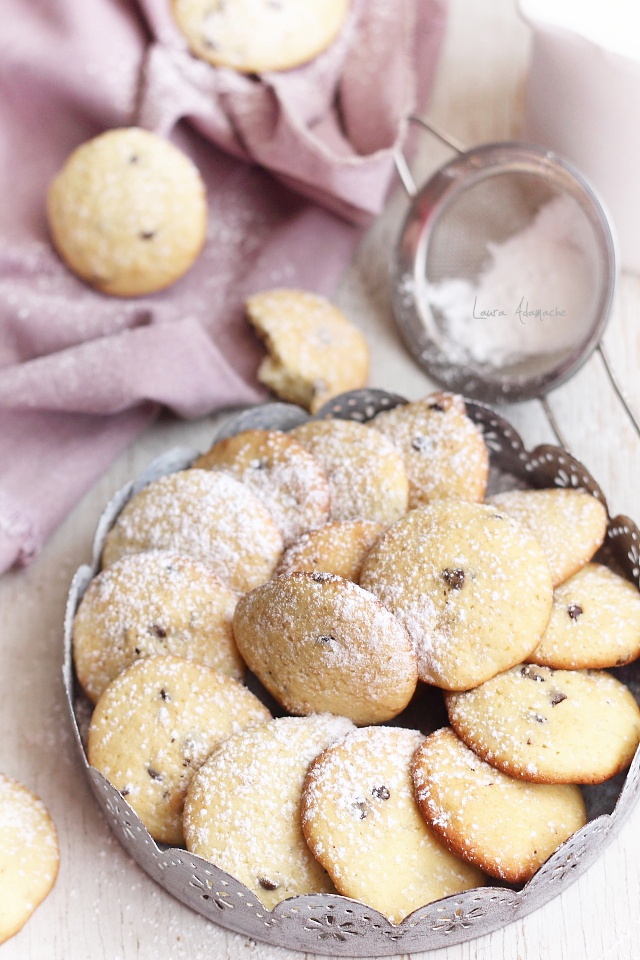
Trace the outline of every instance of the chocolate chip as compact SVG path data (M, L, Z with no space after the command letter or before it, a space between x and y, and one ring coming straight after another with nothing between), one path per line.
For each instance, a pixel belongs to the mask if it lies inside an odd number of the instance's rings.
M137 163L139 159L138 155L134 154L130 156L129 161L130 164L135 164Z
M567 612L569 616L572 620L576 621L583 612L583 610L580 605L576 604L571 604L567 606Z
M411 445L413 449L419 452L424 452L429 449L430 445L428 439L422 435L418 435L412 439Z
M263 458L257 458L251 462L251 467L256 470L263 470L267 468L268 462L266 458L262 457Z
M139 648L137 647L135 647L134 650L135 655L139 656L141 652Z
M566 695L558 691L553 691L550 695L550 702L552 706L557 705L567 699Z
M616 661L616 666L621 666L627 663L628 662L630 658L630 654L626 654L626 655L618 657Z
M428 404L428 409L433 411L442 412L446 412L448 406L442 401L434 401Z
M464 584L465 576L464 570L460 568L446 568L442 573L443 578L448 587L452 590L460 590Z
M375 798L383 800L388 800L390 797L390 792L388 788L384 785L372 788L371 793Z
M538 723L542 724L547 722L547 718L534 712L530 714L530 719Z
M155 235L155 231L142 231L139 235L140 239L147 240L148 240L152 239Z
M278 883L264 876L260 876L262 877L258 877L258 882L261 887L266 890L272 891L278 889L279 885Z
M494 519L499 520L503 520L504 518L504 516L499 514L494 514L493 517Z
M158 638L163 639L167 637L167 631L163 627L158 624L154 623L152 626L152 631Z
M333 579L333 575L325 572L313 572L309 575L313 581L318 583L322 583L330 581Z
M150 777L154 780L161 781L163 778L162 774L149 766L147 769Z
M201 41L204 47L211 50L218 50L218 45L214 41L207 37L203 36Z
M131 793L130 789L131 788L125 787L120 790L120 792L122 797L125 797Z
M364 819L368 814L368 810L366 801L364 799L361 799L353 801L352 806L354 810L359 813L359 819Z
M544 682L545 678L541 674L537 673L533 667L529 665L526 665L521 668L520 672L522 676L526 678L531 679L537 682Z
M164 688L163 687L160 691L160 696L163 701L169 701L170 697L169 696Z
M316 642L322 645L331 646L335 641L335 637L328 635L321 635L316 638Z

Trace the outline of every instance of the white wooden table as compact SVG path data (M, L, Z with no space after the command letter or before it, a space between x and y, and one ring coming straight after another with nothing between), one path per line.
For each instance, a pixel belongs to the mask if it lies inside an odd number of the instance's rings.
M58 826L62 861L55 890L18 935L0 948L2 960L197 960L231 958L275 960L298 956L229 934L179 904L155 884L124 854L94 803L75 758L64 710L60 677L62 616L69 580L74 568L89 557L90 541L99 511L110 495L156 455L176 442L206 447L214 430L214 419L187 425L164 419L119 460L85 498L28 570L8 575L0 581L0 769L26 783L44 798ZM428 955L435 960L497 960L627 960L640 957L640 807L602 857L570 890L536 913L489 936ZM528 47L528 31L517 18L512 0L451 0L451 23L429 116L468 145L517 136ZM614 511L640 518L640 444L616 404L596 356L575 379L552 395L551 404L575 452L600 482ZM389 312L388 257L405 204L399 191L384 217L372 228L340 286L339 303L367 334L373 357L371 383L414 398L428 391L430 383L403 351ZM640 280L627 277L621 281L618 303L605 340L631 397L640 409L637 370L640 359ZM552 438L538 404L505 411L530 445ZM415 167L419 179L447 157L445 150L425 137Z

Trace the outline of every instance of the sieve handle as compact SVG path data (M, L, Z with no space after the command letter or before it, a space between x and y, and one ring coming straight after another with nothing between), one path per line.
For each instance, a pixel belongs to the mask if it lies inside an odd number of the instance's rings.
M427 121L413 114L408 116L407 121L420 126L435 137L441 142L459 155L465 154L466 150L463 145L453 138L446 134L431 121ZM394 149L393 157L396 170L407 195L411 198L415 197L417 193L417 187L406 158L400 146Z
M613 388L638 436L640 438L640 421L634 412L628 400L621 384L614 370L603 342L601 340L596 349L600 356L604 366L606 373Z

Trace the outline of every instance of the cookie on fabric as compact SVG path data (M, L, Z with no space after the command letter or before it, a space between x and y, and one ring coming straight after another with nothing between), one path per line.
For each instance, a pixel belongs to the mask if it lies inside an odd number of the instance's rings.
M414 508L436 499L453 498L475 502L483 499L487 483L489 460L481 429L467 416L464 400L461 396L439 391L422 399L380 413L370 422L371 426L388 437L402 454L409 478L410 490L409 507Z
M167 287L186 272L199 254L205 240L207 211L205 188L197 168L185 154L163 138L140 128L126 128L108 131L82 144L72 153L50 185L47 198L47 214L51 236L56 250L71 270L102 293L126 297L147 294Z
M586 823L586 812L583 798L578 786L530 783L508 776L479 758L447 727L434 732L418 748L412 760L412 774L418 807L433 831L452 852L491 876L512 883L525 883L563 842Z
M34 911L47 896L55 883L59 864L59 852L56 829L45 806L40 799L20 783L0 773L0 943L5 942L22 928Z
M72 627L73 656L78 681L89 698L95 703L109 683L136 660L149 656L171 654L200 662L238 680L244 677L244 665L233 638L232 619L238 597L205 564L191 557L164 551L150 551L124 557L102 572L90 582L78 608Z
M359 330L351 324L337 308L324 298L315 294L296 290L278 289L255 294L247 299L246 310L248 319L264 342L268 352L258 371L258 379L280 398L300 405L314 413L333 397L347 391L365 386L367 380L369 360L367 343Z
M282 553L282 537L269 511L247 487L225 473L191 469L170 474L150 483L133 496L120 513L106 538L102 555L102 567L108 567L123 556L155 549L168 550L189 555L208 564L216 575L234 590L243 591L251 589L271 576Z
M192 781L185 804L184 831L187 849L213 863L243 883L268 909L292 896L314 893L334 893L334 888L327 874L314 859L305 842L301 829L300 804L302 787L309 763L331 743L354 729L350 721L338 716L317 715L303 718L279 718L227 739L200 769Z
M550 566L554 587L562 583L586 564L603 543L607 526L607 516L605 506L588 492L555 488L539 490L510 491L492 496L488 501L498 509L529 527L539 541Z
M449 852L421 817L415 801L410 773L411 758L424 739L418 731L380 726L357 730L328 748L312 763L304 785L302 803L302 828L310 849L331 877L339 893L356 899L378 910L394 923L399 923L411 912L432 901L481 885L484 881L483 874Z
M382 721L397 715L410 701L417 684L416 658L409 638L403 626L375 597L351 582L328 573L295 573L265 583L240 599L234 615L233 627L238 649L249 667L265 687L288 712L303 715L324 712L345 716L360 725Z
M169 655L140 659L109 684L99 700L92 717L88 735L87 752L89 763L103 774L129 803L155 840L175 845L183 842L182 813L185 796L193 775L217 745L229 735L271 718L269 711L249 690L233 679L195 662Z
M295 572L324 572L333 574L357 583L364 559L374 544L386 530L386 525L372 521L354 520L333 522L306 533L286 550L276 571L276 575L285 575Z
M525 664L502 673L473 690L445 695L449 720L457 735L482 759L511 776L537 783L568 783L591 784L600 783L626 768L630 764L640 739L640 710L628 688L605 671L555 671L547 667Z
M551 618L540 643L527 659L529 662L560 669L604 668L619 666L637 659L640 654L640 594L636 586L602 565L590 563L555 589Z
M310 61L328 47L339 33L349 8L349 0L227 0L171 0L174 16L193 54L215 66L228 67L243 73L258 73L291 69Z
M408 508L408 480L401 456L389 440L369 427L352 420L330 419L305 423L291 431L292 435L310 451L320 464L329 480L331 495L330 520L365 519L389 525L405 514Z
M522 660L537 646L547 625L552 605L552 588L548 564L536 539L529 530L487 505L454 500L437 500L425 507L414 509L390 528L374 546L364 561L360 579L361 586L375 595L405 626L417 651L419 679L449 690L468 690Z
M248 430L217 442L210 450L195 461L192 467L227 472L249 487L267 508L281 531L285 546L294 542L305 532L325 524L329 516L330 494L328 481L318 462L304 447L288 434L276 431Z

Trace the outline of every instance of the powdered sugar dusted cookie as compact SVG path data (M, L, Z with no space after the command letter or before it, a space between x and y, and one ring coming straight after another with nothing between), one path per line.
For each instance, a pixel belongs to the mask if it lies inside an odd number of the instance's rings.
M380 431L392 441L401 453L408 473L410 488L409 507L414 508L435 499L452 498L474 501L483 500L487 482L489 458L480 428L467 417L463 398L449 393L435 393L420 400L379 413L371 422L371 426Z
M590 560L602 544L606 533L607 517L604 505L587 492L563 489L545 489L541 490L511 491L493 496L488 501L498 509L529 527L539 541L550 566L554 587L563 582Z
M89 730L87 752L89 763L98 770L120 791L156 840L172 844L182 844L182 811L187 788L194 774L217 745L230 734L270 719L270 712L251 692L233 679L200 664L173 656L161 656L139 660L126 670L105 689L94 711Z
M298 571L331 573L354 582L358 582L363 561L373 545L386 529L384 524L362 520L333 522L308 532L286 550L277 570L277 575L284 575Z
M246 0L172 0L174 16L193 53L216 66L229 67L241 72L250 73L283 70L301 65L321 53L337 36L349 7L349 0Z
M640 739L640 711L628 688L604 671L555 671L543 666L523 665L514 668L465 693L450 693L445 697L450 722L458 736L477 754L492 765L512 776L538 783L600 783L629 766Z
M49 187L47 202L48 220L54 246L67 265L83 279L104 293L121 296L136 296L164 288L184 274L198 255L205 239L207 209L204 185L197 169L189 158L165 139L143 129L129 128L108 131L79 146L70 156Z
M236 647L232 629L232 619L237 597L205 564L190 557L163 551L151 551L124 557L102 572L88 585L73 622L73 653L77 677L86 694L95 703L111 680L138 659L167 653L197 661L239 680L244 676L244 664Z
M145 486L125 506L106 538L102 556L103 568L126 555L156 549L165 549L189 555L207 563L215 573L234 590L242 591L250 589L271 576L282 552L282 537L269 511L246 486L224 473L193 469L167 475Z
M506 775L479 758L456 735L451 728L442 728L429 736L416 751L412 763L412 772L418 806L432 829L452 852L494 877L514 883L526 882L558 847L586 822L585 806L579 788L573 785L532 784Z
M635 659L640 655L640 594L636 586L614 573L605 566L590 563L555 589L550 621L539 645L527 659L533 663L563 669L598 668L619 666Z
M240 599L234 615L233 628L239 650L250 668L269 691L288 712L304 715L324 711L346 716L358 724L378 722L397 715L410 700L417 683L416 659L407 633L395 617L373 596L347 580L325 573L296 573L268 582Z
M216 750L194 778L185 804L184 827L187 849L209 860L245 884L266 907L271 908L280 901L296 895L335 892L329 877L312 856L303 837L300 820L300 801L303 782L310 762L332 742L354 729L352 724L341 716L316 715L304 718L280 718L228 739Z
M306 531L320 526L326 522L329 514L330 494L328 481L317 461L304 447L288 434L274 431L249 430L218 442L194 463L194 468L221 470L229 473L248 486L267 508L281 531L285 545L292 543Z
M4 942L17 933L48 894L55 883L59 862L59 853L56 830L42 801L20 783L0 773L0 943Z
M490 506L451 500L440 500L411 511L389 529L374 546L363 563L360 585L375 594L404 624L417 651L420 680L451 690L469 689L525 658L536 647L548 622L553 598L549 568L537 541L528 530Z
M330 301L317 295L296 290L278 289L253 295L245 302L248 319L265 342L268 352L258 371L258 379L282 399L299 404L314 413L330 399L346 391L365 386L368 373L368 349L363 336Z
M410 770L411 757L424 739L417 731L390 727L370 727L354 732L326 749L311 765L304 785L302 807L302 827L310 849L329 874L339 893L359 900L380 911L396 924L414 910L432 901L483 884L483 874L450 853L435 836L420 815L414 799Z
M408 481L402 458L391 442L376 431L355 421L333 419L308 422L290 431L317 459L329 480L331 492L330 520L366 519L389 525L405 513L408 506Z

